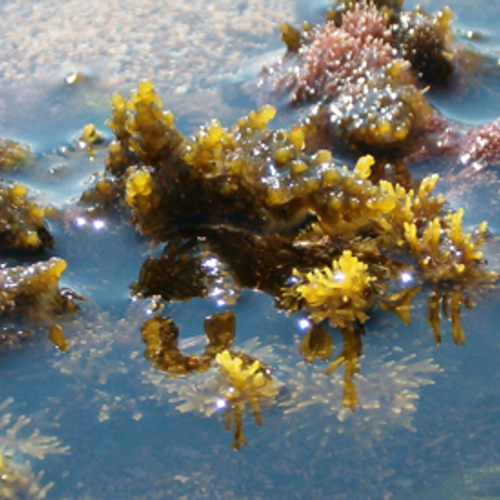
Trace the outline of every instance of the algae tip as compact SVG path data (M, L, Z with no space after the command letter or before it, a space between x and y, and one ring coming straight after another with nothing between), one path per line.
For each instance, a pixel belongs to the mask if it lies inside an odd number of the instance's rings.
M55 323L48 331L48 338L60 351L65 352L69 351L70 347L63 330L61 326Z

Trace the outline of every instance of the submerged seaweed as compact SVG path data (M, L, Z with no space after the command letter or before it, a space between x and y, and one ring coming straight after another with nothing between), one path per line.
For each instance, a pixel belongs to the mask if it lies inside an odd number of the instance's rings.
M279 404L295 423L288 432L289 436L296 433L296 426L308 428L308 433L320 434L318 441L323 446L327 446L332 437L345 431L345 427L337 424L343 421L348 427L355 426L357 430L348 435L367 448L383 436L386 428L402 427L411 431L416 431L412 418L417 408L420 388L434 383L435 375L443 370L431 359L412 354L404 356L398 347L379 347L370 345L368 354L361 361L364 368L363 373L357 373L355 378L360 405L353 414L338 397L344 390L342 375L336 373L328 377L301 362L293 367L282 363L278 368L288 375L287 385L290 395ZM328 428L314 429L315 418L311 416L320 414L331 416L333 420ZM296 421L293 415L305 412L312 417Z
M15 455L27 455L40 460L44 459L47 454L66 454L69 450L69 446L62 446L59 440L53 436L42 435L38 429L33 430L31 434L23 436L25 427L30 426L31 418L24 416L20 416L13 422L11 413L5 411L12 403L14 398L7 398L0 406L0 478L0 498L16 500L18 499L41 500L45 498L46 494L52 487L54 483L49 483L42 487L40 483L43 476L43 471L36 475L32 472L30 462L20 463L12 458Z
M171 376L192 376L209 371L212 375L201 384L189 381L196 384L196 391L202 395L198 409L209 416L218 409L225 409L225 429L229 430L233 426L234 439L233 448L238 449L247 443L243 431L243 415L247 407L251 408L257 425L263 425L259 406L272 404L278 395L280 384L272 377L270 368L262 361L241 351L230 350L235 337L235 320L234 313L227 311L206 318L204 325L206 337L209 342L201 356L184 356L178 348L178 330L171 318L162 318L157 316L146 321L142 328L143 340L146 344L146 358L152 362L155 367ZM188 404L178 407L182 412L192 408ZM218 367L216 373L212 373L214 365ZM209 394L203 395L208 388Z
M271 346L262 347L256 338L237 349L224 349L204 365L199 365L183 376L167 377L157 373L147 372L147 380L155 385L159 389L158 399L161 400L165 391L174 396L168 396L169 402L176 404L176 409L182 412L197 412L209 417L218 412L225 412L225 429L229 431L232 425L234 437L232 446L235 450L247 444L243 431L243 418L246 411L251 410L258 426L262 425L261 408L275 404L282 384L272 376L272 371L267 363L279 359L273 354ZM207 321L217 320L218 314ZM170 375L173 370L163 369ZM221 332L220 327L215 328Z

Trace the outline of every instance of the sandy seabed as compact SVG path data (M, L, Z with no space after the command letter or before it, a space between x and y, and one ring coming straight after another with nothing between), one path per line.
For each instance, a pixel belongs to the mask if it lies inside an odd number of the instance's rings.
M66 0L8 0L0 4L0 30L2 37L0 48L0 80L3 84L70 73L76 71L89 71L96 68L116 84L134 83L140 78L154 79L158 86L168 88L182 94L196 87L207 87L221 75L229 74L241 67L242 54L257 53L268 45L269 40L279 41L279 23L295 20L295 3L282 0L242 0L237 2L226 0L208 1L144 0L140 2L128 0L90 1Z

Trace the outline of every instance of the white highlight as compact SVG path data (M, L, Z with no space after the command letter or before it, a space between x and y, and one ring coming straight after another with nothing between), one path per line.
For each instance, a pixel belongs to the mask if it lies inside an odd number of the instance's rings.
M92 224L93 228L97 231L101 230L105 228L106 224L104 220L94 220Z
M335 281L340 282L346 281L345 280L345 274L339 271L334 273L334 277Z
M218 410L220 410L226 408L227 404L226 400L220 398L216 400L215 405Z
M311 326L311 322L307 319L303 318L299 320L298 321L298 325L301 330L308 330Z
M411 273L410 273L406 271L401 273L400 278L401 283L406 284L412 283L414 279Z

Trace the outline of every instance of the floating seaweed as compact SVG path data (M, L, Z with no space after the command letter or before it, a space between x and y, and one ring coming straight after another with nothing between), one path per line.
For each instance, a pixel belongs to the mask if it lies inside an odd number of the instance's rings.
M235 327L234 313L228 311L223 313L217 313L205 320L205 333L209 343L201 356L186 356L181 353L178 346L178 330L171 318L154 317L144 323L142 331L143 339L147 346L145 356L158 370L176 378L169 381L159 379L154 383L166 387L168 391L178 393L178 398L171 399L172 402L184 402L176 407L181 411L198 411L210 416L218 410L225 410L225 429L230 430L232 424L234 437L233 448L238 449L247 443L243 431L243 415L247 407L251 408L257 425L263 425L259 407L273 404L278 395L281 384L272 377L271 368L261 360L244 352L230 349L234 341ZM191 387L193 394L188 393Z
M344 347L326 371L330 374L343 364L345 371L344 404L353 410L358 404L354 376L359 370L362 325L368 321L371 308L377 305L384 311L394 312L408 324L412 302L425 285L429 293L428 317L436 342L440 341L441 313L451 320L454 343L465 343L460 318L462 306L472 307L471 290L495 284L498 275L487 268L481 249L487 235L485 222L473 233L466 233L462 225L463 210L449 210L442 195L433 195L439 177L435 174L399 185L398 181L372 178L372 169L377 166L372 156L362 156L352 169L336 164L326 149L310 153L306 146L307 125L294 125L288 130L270 130L267 125L276 111L267 105L242 118L230 129L214 120L190 139L176 131L173 115L160 109L161 103L150 82L143 82L128 100L114 96L114 117L110 125L117 138L111 145L104 181L112 185L117 197L129 206L135 226L144 234L167 243L163 257L147 259L133 290L146 296L157 295L169 300L206 295L205 273L200 264L201 246L218 255L236 286L257 287L277 297L280 306L291 313L304 308L316 324L327 319L343 335ZM142 330L148 357L162 371L184 375L211 367L213 356L186 356L178 350L178 331L172 320L158 316L145 323ZM402 275L412 276L412 284L400 283Z
M59 280L66 267L66 262L62 259L53 257L47 261L43 261L27 266L6 267L0 270L0 316L7 317L12 316L21 317L19 316L31 317L39 320L65 312L75 312L79 309L74 299L83 299L70 290L59 288Z

